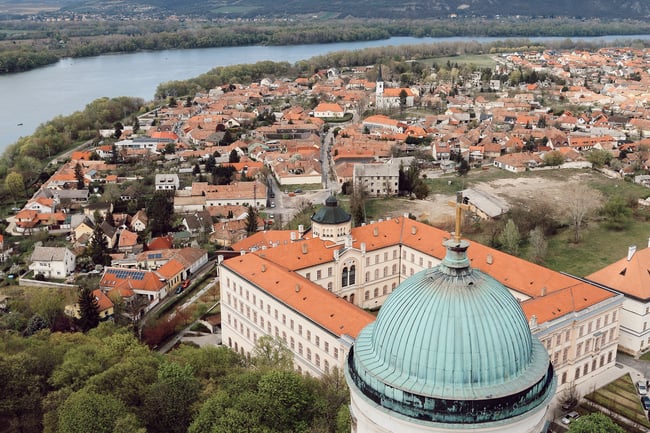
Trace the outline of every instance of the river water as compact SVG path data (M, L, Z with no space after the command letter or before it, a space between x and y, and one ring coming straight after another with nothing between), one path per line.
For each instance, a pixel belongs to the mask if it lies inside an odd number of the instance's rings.
M149 100L153 99L156 88L162 82L192 78L208 71L217 66L253 63L266 60L295 62L331 52L382 46L450 42L476 41L482 43L492 42L504 38L475 38L469 37L431 38L395 37L387 40L289 46L258 46L173 50L105 55L87 58L65 59L55 64L26 72L0 76L0 96L3 102L0 118L0 154L21 136L29 135L41 124L59 115L67 115L83 109L89 102L101 97L132 96ZM574 40L610 41L619 40L650 39L650 35L614 36L590 38L574 38ZM550 40L567 38L529 38L529 40Z

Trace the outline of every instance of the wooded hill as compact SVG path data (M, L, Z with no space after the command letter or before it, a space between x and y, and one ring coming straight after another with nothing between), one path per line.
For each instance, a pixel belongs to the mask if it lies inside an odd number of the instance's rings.
M447 18L452 16L497 18L498 17L561 17L619 19L643 19L650 16L650 2L641 2L634 0L605 1L601 0L549 0L542 2L527 0L433 0L397 2L386 0L336 0L328 2L316 2L308 0L288 0L280 2L265 0L186 0L181 2L174 0L144 0L108 2L96 0L87 0L64 7L68 11L107 13L112 8L123 13L129 10L150 13L154 15L166 12L170 14L214 18L261 18L296 17L326 19L351 17L400 19Z

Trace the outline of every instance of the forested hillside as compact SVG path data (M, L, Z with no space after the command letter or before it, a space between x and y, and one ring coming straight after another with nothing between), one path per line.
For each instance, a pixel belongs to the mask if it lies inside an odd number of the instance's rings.
M166 11L180 15L240 18L269 17L285 17L338 18L353 17L376 18L419 18L460 16L481 17L515 16L536 17L550 17L559 16L585 18L625 18L640 19L650 16L650 3L631 0L620 0L615 2L599 0L576 0L572 1L552 0L541 2L526 0L426 0L399 2L384 0L336 0L328 2L316 2L308 0L290 0L279 2L264 0L188 0L180 2L173 0L139 0L130 2L111 2L111 7L122 10L137 6L142 7L153 6L156 12ZM69 6L69 10L100 10L109 7L106 3L95 0L90 0Z

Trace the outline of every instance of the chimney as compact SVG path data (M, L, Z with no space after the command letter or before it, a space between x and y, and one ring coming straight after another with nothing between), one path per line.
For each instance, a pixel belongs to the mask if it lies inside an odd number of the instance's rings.
M536 315L532 315L529 321L529 327L532 329L537 327L538 326L537 319Z
M339 257L339 250L337 249L333 251L334 259L336 261L338 261Z
M295 291L296 293L300 292L300 286L301 285L297 284L295 286Z
M222 255L218 255L218 256L217 260L220 265L223 262L224 258L224 256Z
M547 287L545 286L541 288L541 295L539 296L546 296L547 291Z
M302 254L307 254L308 250L308 247L306 243L303 243L302 246Z
M411 229L411 234L414 235L417 233L417 228L416 226L412 226Z
M243 250L241 250L240 253L241 256L245 255L245 251Z
M630 261L635 253L636 251L636 245L633 245L628 248L627 261Z
M379 235L379 231L378 227L374 227L373 230L373 236L377 237Z
M293 232L290 233L290 238L292 242L296 240L296 232L291 231Z
M305 230L304 229L304 225L300 224L298 227L298 231L301 237L303 235Z
M490 265L493 264L493 256L490 254L489 253L486 257L486 263Z
M266 265L264 264L262 264L261 269L262 272L265 272L266 270Z
M366 243L364 242L363 241L360 245L362 254L365 254L366 252Z

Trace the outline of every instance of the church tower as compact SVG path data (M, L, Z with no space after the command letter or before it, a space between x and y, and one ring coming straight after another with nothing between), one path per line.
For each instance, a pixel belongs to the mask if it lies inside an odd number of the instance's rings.
M554 371L545 347L532 335L520 305L507 288L488 275L471 267L467 252L470 243L460 238L460 216L463 197L459 194L456 205L457 223L454 237L444 242L446 256L438 266L424 270L405 280L388 298L382 307L376 321L362 330L348 355L345 367L345 374L351 395L352 432L357 433L465 433L489 432L510 433L537 433L541 431L556 388Z
M384 83L382 75L382 67L381 62L378 66L378 71L376 83L376 105L379 109L383 105Z

